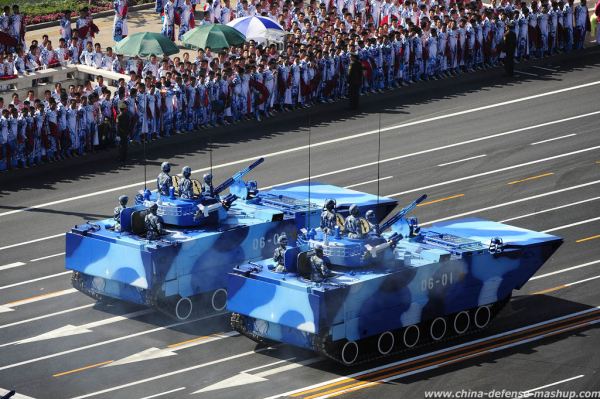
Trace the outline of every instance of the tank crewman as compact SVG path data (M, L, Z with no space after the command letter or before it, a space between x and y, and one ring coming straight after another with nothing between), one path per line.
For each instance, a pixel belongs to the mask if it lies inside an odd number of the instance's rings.
M157 215L158 206L155 202L149 209L149 213L145 217L145 225L147 232L145 237L149 240L158 240L163 233L164 235L164 231L162 227L163 223L163 218Z
M171 176L169 175L170 169L170 164L167 162L163 162L161 165L161 171L157 178L157 188L159 193L163 195L170 195L170 189L173 185Z
M185 166L182 170L183 177L179 184L179 188L180 198L185 199L192 199L194 195L193 190L193 185L190 179L191 173L192 172L191 167Z
M314 248L314 255L310 257L311 271L311 280L316 282L320 282L332 275L327 265L327 262L323 255L323 248L319 243Z
M118 232L122 231L121 230L120 218L122 210L126 208L128 201L128 197L124 195L122 195L118 197L119 204L118 206L114 208L114 221L115 219L114 231Z
M334 199L330 199L326 201L325 206L321 214L321 219L320 226L324 233L331 234L336 224L335 206L336 204Z
M416 217L412 217L408 219L409 231L409 237L414 237L419 235L421 230Z
M363 236L359 215L359 210L358 205L354 204L350 206L349 211L350 215L346 219L344 225L344 229L347 233L349 238L362 238Z
M377 221L375 213L373 210L368 210L365 215L366 219L369 224L369 233L379 236L380 234L379 228L379 224Z
M208 173L203 175L203 180L204 182L202 190L204 196L210 197L214 197L214 189L212 180L213 178L212 174Z
M284 232L279 236L278 241L279 246L274 250L273 260L276 263L275 272L283 273L287 271L285 267L284 260L285 256L284 256L288 242L287 237Z

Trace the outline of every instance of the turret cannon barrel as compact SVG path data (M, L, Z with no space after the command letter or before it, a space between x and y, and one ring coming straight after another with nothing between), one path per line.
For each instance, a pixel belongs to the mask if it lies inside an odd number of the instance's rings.
M237 181L242 178L246 175L251 171L264 162L264 158L262 157L255 161L247 167L239 171L230 177L214 189L214 194L217 195L224 191L232 185Z
M416 206L427 198L427 194L424 194L410 204L402 209L397 213L386 221L380 225L379 231L382 232L386 230L399 220L401 219L414 209Z

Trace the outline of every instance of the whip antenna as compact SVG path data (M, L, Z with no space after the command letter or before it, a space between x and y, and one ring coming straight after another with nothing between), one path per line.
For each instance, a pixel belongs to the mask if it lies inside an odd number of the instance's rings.
M378 136L377 167L377 205L379 205L380 189L380 166L381 144L381 113L379 113L378 116Z
M212 147L209 141L208 145L209 149L209 153L210 171L211 176L213 173L213 164L212 151Z
M147 166L146 147L146 141L144 137L143 144L143 149L144 167L144 191L146 191L147 187Z
M310 230L311 210L311 123L310 112L308 112L308 220L307 224L308 226L308 230Z

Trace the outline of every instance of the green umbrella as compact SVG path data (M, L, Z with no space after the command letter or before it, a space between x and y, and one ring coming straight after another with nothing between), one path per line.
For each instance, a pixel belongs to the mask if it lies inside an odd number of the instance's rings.
M196 48L203 48L210 47L211 49L218 50L232 46L242 45L245 41L245 36L235 29L229 26L220 24L208 24L194 28L183 35L182 42L187 45Z
M168 38L159 33L151 32L140 32L131 35L118 42L115 47L115 51L117 54L121 54L132 57L134 56L147 57L153 54L158 55L171 55L179 53L179 48Z

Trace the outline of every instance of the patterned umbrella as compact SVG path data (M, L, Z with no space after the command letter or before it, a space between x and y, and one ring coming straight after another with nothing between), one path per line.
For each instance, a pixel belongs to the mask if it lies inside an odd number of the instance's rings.
M261 43L268 41L282 42L287 33L282 26L275 21L269 18L260 16L248 16L234 19L226 25L233 27L245 36L247 41L252 40Z
M117 54L121 54L132 57L134 56L147 57L153 54L158 56L165 55L171 55L179 53L179 48L168 38L159 33L151 32L139 32L129 36L117 43L115 47L115 51Z
M195 48L204 48L209 47L214 50L220 50L232 46L242 45L245 41L245 36L235 29L229 26L220 24L209 24L197 27L189 31L183 35L182 42L185 44Z

